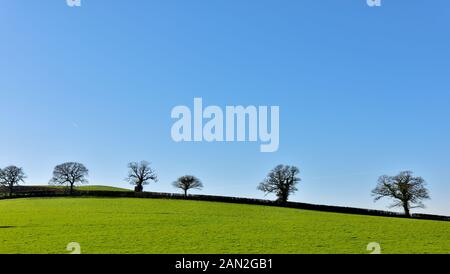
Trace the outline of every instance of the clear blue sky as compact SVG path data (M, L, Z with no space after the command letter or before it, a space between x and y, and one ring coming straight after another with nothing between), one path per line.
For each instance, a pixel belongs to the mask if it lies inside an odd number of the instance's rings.
M11 0L2 1L0 11L0 126L0 166L14 164L23 167L28 175L27 184L47 184L54 165L67 161L80 161L90 168L90 183L130 187L124 180L127 173L126 164L130 161L149 160L159 173L160 182L145 189L156 191L177 191L169 184L180 175L195 174L206 184L203 193L264 198L255 188L271 168L280 163L299 166L303 180L292 200L315 203L384 209L387 203L374 204L369 192L375 187L378 176L410 169L428 181L433 199L427 203L427 213L450 214L450 0L423 1L382 1L381 8L369 8L363 0L346 1L188 0L131 1L121 0L82 0L81 8L69 8L63 0L34 1ZM257 143L174 143L170 137L171 109L177 105L192 105L193 97L202 97L206 105L279 105L281 113L280 149L277 153L261 154Z

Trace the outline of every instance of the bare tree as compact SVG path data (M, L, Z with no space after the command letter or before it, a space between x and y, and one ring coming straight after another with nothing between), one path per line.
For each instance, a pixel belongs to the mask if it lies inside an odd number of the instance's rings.
M282 203L286 203L290 194L291 194L298 190L296 186L301 180L300 178L296 177L299 173L299 169L297 167L293 166L278 165L269 173L264 181L258 186L258 190L264 191L266 193L274 193L278 197L278 201Z
M187 194L188 190L193 189L197 189L201 190L203 188L203 184L202 183L199 179L195 177L190 175L185 175L187 176L183 176L177 179L177 181L173 182L173 186L177 188L182 189L184 192L184 194L187 198Z
M5 187L9 190L9 196L13 196L12 195L14 191L14 186L18 186L20 182L24 182L24 180L26 177L24 172L23 169L15 166L9 166L0 171L0 185L4 186Z
M149 180L150 181L158 182L158 178L156 172L150 167L150 163L145 161L141 161L140 163L134 162L128 164L129 172L128 177L125 179L130 183L135 186L135 192L142 192L143 190L143 186L149 184Z
M74 162L69 162L58 165L54 168L53 174L53 178L50 180L50 184L61 185L68 185L70 188L70 195L73 195L74 185L88 183L87 177L89 172L87 168L83 164Z
M394 203L390 207L403 207L406 216L410 218L410 209L415 208L423 208L425 207L422 201L430 198L429 192L426 187L426 183L424 179L420 177L413 177L413 172L409 171L404 171L395 176L390 176L384 175L379 178L377 187L372 192L372 194L375 198L375 202L385 197L393 199Z

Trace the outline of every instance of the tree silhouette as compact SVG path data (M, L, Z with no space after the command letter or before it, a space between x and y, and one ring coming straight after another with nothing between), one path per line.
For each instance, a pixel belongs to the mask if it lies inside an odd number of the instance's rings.
M1 185L7 188L9 192L9 196L12 196L14 191L14 186L18 186L20 182L24 182L24 180L26 177L24 172L23 169L15 166L9 166L1 170L0 168L0 185Z
M395 176L390 176L384 175L379 178L377 187L372 192L372 194L375 198L375 202L385 197L393 199L394 203L390 207L403 207L406 216L410 218L410 209L415 208L424 208L423 200L430 199L429 191L425 188L426 183L424 179L420 177L413 177L413 172L409 171L404 171Z
M202 183L199 179L195 177L190 175L185 175L187 176L183 176L177 179L177 181L173 182L173 186L177 188L182 189L184 192L184 194L187 198L187 194L188 190L193 189L197 189L201 190L203 188L203 184Z
M135 186L135 192L142 192L143 190L143 186L149 184L149 180L150 181L158 182L158 178L156 172L150 167L150 163L146 161L141 161L140 163L134 162L128 164L129 172L128 177L125 179L130 183Z
M88 182L86 178L89 172L87 168L83 164L74 162L68 162L55 166L53 173L53 177L50 181L50 184L59 185L69 185L70 189L70 195L73 195L74 186L78 184L83 184Z
M299 169L297 167L293 166L278 165L269 173L264 181L258 186L258 190L264 191L266 193L274 193L278 198L278 202L282 203L286 203L290 194L294 193L297 189L296 186L301 180L300 178L296 177L299 173Z

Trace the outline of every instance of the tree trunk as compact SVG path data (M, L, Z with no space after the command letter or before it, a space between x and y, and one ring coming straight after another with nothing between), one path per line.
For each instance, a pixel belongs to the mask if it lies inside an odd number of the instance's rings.
M143 188L142 184L137 184L135 188L135 192L141 193L142 191L143 193Z
M404 204L403 208L404 206L405 216L409 218L411 217L409 206L408 204Z
M70 186L70 196L74 195L73 194L73 183L71 183Z
M286 204L288 200L288 195L285 193L280 193L278 197L278 202L282 204Z
M187 189L185 189L184 192L185 197L187 197Z
M13 194L13 190L14 186L12 185L10 185L9 190L9 195L11 198Z

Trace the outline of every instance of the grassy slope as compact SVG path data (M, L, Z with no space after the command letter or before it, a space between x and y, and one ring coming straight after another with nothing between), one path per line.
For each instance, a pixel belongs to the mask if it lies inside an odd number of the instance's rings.
M380 242L384 253L450 253L450 222L443 222L351 215L259 206L192 201L139 199L71 198L51 198L47 199L21 199L0 201L0 253L67 253L65 247L70 242L80 242L83 253L368 253L365 248L369 242Z
M131 191L133 190L122 188L109 186L97 185L84 185L80 186L76 186L75 189L79 190L88 191ZM32 186L34 185L30 186L22 186L24 187L37 188L42 190L43 189L64 189L64 188L68 189L68 186L58 186L40 185Z
M126 189L117 187L106 186L96 185L88 185L84 186L79 186L75 188L79 190L90 191L131 191L130 189Z

